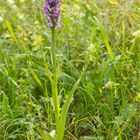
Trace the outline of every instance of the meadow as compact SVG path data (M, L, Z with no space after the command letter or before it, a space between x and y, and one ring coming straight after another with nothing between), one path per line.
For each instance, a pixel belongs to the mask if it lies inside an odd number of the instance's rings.
M56 58L58 79L55 81L51 55L52 42L51 29L48 27L46 18L44 15L44 8L45 0L0 0L0 140L91 140L140 140L140 0L61 0L60 10L61 18L60 26L56 31L55 54ZM60 114L56 112L52 83L56 83L58 90L58 100L60 108ZM64 135L59 133L64 129ZM61 119L56 120L57 117Z

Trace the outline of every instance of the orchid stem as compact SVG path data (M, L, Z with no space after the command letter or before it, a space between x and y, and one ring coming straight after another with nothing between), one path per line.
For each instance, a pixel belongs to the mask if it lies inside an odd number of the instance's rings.
M52 46L51 50L52 62L53 76L52 90L53 100L54 105L55 109L55 114L56 128L56 132L58 132L59 126L60 109L60 106L58 94L58 90L57 86L58 82L58 75L57 68L56 53L55 49L56 43L55 28L52 28Z

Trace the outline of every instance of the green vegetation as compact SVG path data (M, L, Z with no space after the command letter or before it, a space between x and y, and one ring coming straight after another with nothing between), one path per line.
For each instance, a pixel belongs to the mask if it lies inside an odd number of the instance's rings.
M56 55L58 64L58 87L60 103L61 115L59 127L65 129L64 140L139 140L140 138L140 48L140 0L62 0L61 7L61 27L57 30L56 37ZM51 79L53 76L53 70L51 62L51 30L48 28L44 13L43 5L45 4L45 0L0 0L0 140L44 140L53 139L50 135L55 135L56 123L55 118L54 103L52 97L52 84ZM66 123L65 128L60 125ZM61 131L57 135L62 135Z

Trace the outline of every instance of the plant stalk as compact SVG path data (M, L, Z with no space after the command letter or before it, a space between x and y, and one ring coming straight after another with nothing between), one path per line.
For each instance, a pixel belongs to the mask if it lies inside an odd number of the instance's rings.
M53 101L55 109L55 113L56 129L56 134L59 130L59 124L60 110L60 106L58 94L58 87L57 89L58 79L57 64L56 57L56 53L55 49L56 43L55 28L52 28L52 45L51 50L52 62L53 76L52 91L53 97ZM58 136L58 134L55 135ZM56 139L59 140L59 138Z

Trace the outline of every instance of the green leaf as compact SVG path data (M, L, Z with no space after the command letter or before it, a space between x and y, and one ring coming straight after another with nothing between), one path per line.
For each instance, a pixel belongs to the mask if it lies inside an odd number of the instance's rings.
M38 127L37 130L43 139L44 140L54 140L54 139L50 134L50 133L44 130L40 130Z
M101 34L105 44L105 46L107 50L111 60L114 60L114 55L108 40L107 37L107 32L106 34L105 29L103 23L101 22L100 21L98 18L95 18L95 19L98 24L96 24L100 27L101 31L100 29L101 33Z
M63 140L65 128L66 118L68 110L69 107L74 93L81 79L79 79L75 84L70 92L66 101L62 108L61 114L60 117L59 128L59 132L57 132L57 136L59 140Z
M98 137L94 136L82 136L81 135L80 140L95 140L100 139L98 140L103 140L105 138L102 136L96 136Z
M18 41L16 37L12 26L8 20L4 20L6 21L4 22L11 36L15 42L18 47Z
M35 81L42 90L44 89L42 84L40 80L33 70L31 69L30 68L31 74L32 76Z
M2 104L2 113L9 116L10 117L12 117L13 113L12 115L12 111L9 105L9 101L7 96L4 94Z

